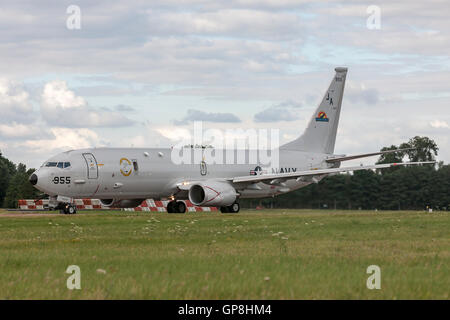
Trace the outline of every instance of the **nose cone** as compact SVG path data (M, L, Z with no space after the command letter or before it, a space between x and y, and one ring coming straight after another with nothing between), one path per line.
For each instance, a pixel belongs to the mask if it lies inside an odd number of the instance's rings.
M38 179L37 175L33 173L29 178L29 180L32 185L36 185L38 180Z

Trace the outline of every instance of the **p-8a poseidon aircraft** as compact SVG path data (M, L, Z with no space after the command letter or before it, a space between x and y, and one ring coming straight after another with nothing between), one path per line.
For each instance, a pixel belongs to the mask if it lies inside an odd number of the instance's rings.
M269 197L289 192L319 181L328 175L352 171L386 168L399 165L431 163L427 162L396 163L351 167L340 167L341 162L400 150L396 150L346 156L334 154L335 143L341 108L347 68L338 67L329 87L303 133L300 137L278 148L279 166L269 172L262 170L263 165L257 159L253 163L239 164L208 164L201 159L197 163L179 164L174 163L171 158L172 148L96 148L66 151L51 158L29 177L30 182L38 189L50 197L49 207L59 208L65 213L76 213L76 208L73 204L73 198L93 198L100 199L103 205L119 208L136 207L145 199L170 199L166 208L169 213L184 213L187 207L183 201L189 199L195 206L218 206L223 213L235 213L239 211L239 199Z

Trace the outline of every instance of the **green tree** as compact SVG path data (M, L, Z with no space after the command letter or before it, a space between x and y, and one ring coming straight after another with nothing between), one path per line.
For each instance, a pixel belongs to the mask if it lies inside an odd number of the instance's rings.
M12 176L15 174L16 170L16 166L10 161L4 157L3 157L1 151L0 154L0 205L3 204L4 199L10 182Z
M379 164L392 163L402 162L403 156L404 158L405 152L403 151L399 151L401 152L395 152L391 153L381 154L377 162L375 163ZM390 147L384 147L379 151L383 151L396 150L402 148L401 146L400 148L395 145L391 145Z
M397 163L402 161L405 155L405 151L398 151L400 152L395 152L383 154L381 154L376 164ZM400 167L390 167L392 168L378 169L377 168L377 173L383 175L391 173L396 171L400 169ZM384 147L379 151L385 151L401 149L399 147L395 145L391 145L390 147Z
M410 161L414 162L423 161L434 161L439 149L436 143L431 138L425 137L416 136L412 138L406 143L401 144L399 148L410 148L412 149L405 152L408 156Z
M18 199L34 199L39 196L40 192L31 185L28 180L30 175L36 170L32 169L27 170L24 164L20 163L17 167L17 169L15 173L10 180L9 183L4 200L4 206L6 207L13 208L17 207Z

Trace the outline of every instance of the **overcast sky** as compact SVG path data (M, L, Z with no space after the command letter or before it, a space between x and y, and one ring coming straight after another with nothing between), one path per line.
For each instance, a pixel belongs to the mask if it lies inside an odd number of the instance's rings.
M8 158L34 168L54 154L68 149L99 146L124 147L171 146L191 128L194 120L203 120L205 128L279 128L282 143L291 140L301 133L330 82L336 66L349 67L335 152L345 154L375 151L383 147L404 142L415 135L428 136L440 146L439 160L450 162L450 10L449 1L358 1L251 0L209 1L204 0L124 1L16 1L2 0L0 14L0 150ZM81 11L80 26L78 30L72 11L67 12L70 5L77 5ZM379 26L375 14L378 7L380 11Z

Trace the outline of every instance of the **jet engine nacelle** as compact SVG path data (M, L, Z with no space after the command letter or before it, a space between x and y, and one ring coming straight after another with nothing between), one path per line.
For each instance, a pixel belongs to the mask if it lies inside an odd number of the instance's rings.
M232 204L236 201L237 195L236 191L230 184L223 182L210 181L206 181L195 184L190 188L188 193L189 199L194 205L199 206L228 206Z
M121 200L109 199L100 199L101 204L106 207L119 208L134 208L140 205L145 199L125 199Z

